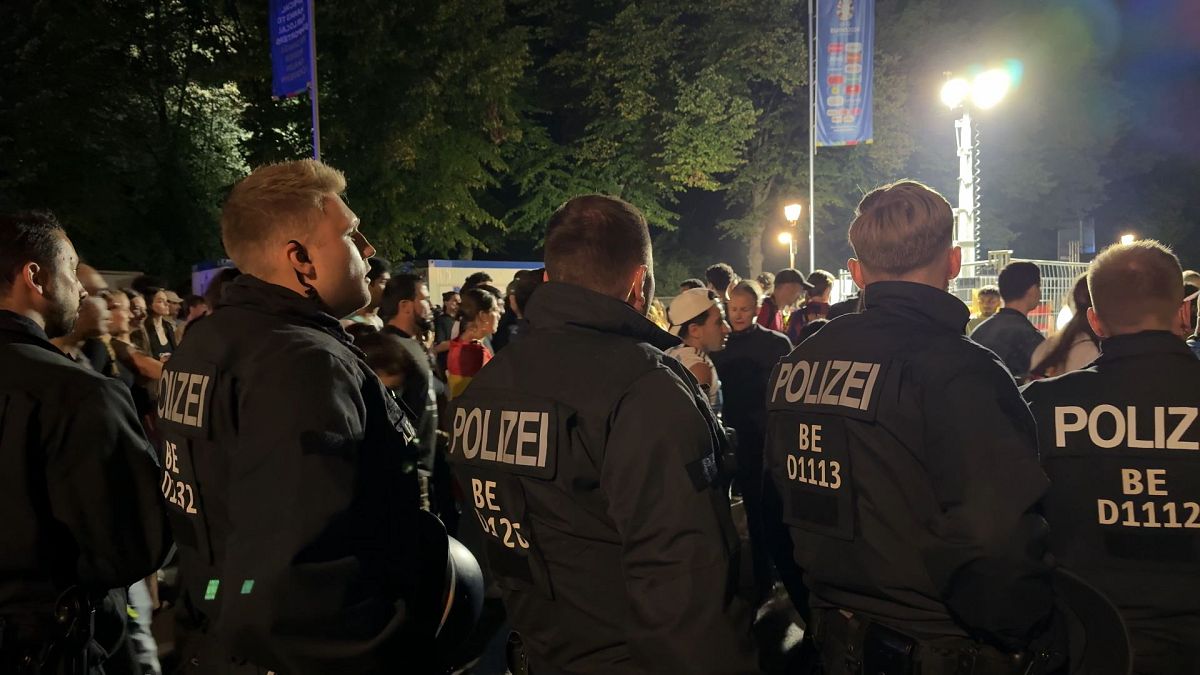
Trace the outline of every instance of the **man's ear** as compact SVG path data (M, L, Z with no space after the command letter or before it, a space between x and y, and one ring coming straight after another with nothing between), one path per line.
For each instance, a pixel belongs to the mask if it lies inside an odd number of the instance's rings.
M1103 339L1108 337L1107 331L1103 325L1099 317L1092 306L1087 309L1087 320L1093 331L1097 336Z
M1192 332L1193 328L1191 324L1191 303L1186 301L1181 303L1176 316L1176 329L1174 332L1181 337L1186 337Z
M291 240L287 242L285 252L289 263L296 273L306 278L315 278L316 274L315 267L312 262L305 246L295 240Z
M45 295L45 286L48 280L49 270L41 267L37 262L28 262L21 270L21 282L30 290L35 292L40 295Z
M867 285L864 272L861 263L855 258L849 258L847 262L847 267L851 274L853 280L858 288L861 290L865 289Z
M955 279L960 275L962 263L962 250L960 246L954 246L949 250L947 265L947 281Z

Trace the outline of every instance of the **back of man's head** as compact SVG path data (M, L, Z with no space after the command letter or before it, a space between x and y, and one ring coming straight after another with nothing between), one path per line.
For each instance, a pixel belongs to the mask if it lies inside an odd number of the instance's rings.
M697 288L705 288L705 282L697 278L690 278L682 281L679 286L680 292Z
M275 246L280 246L309 232L324 211L326 200L331 196L340 195L346 188L345 176L338 170L311 159L260 166L233 187L223 207L221 218L221 233L225 250L237 267L247 273L262 276L270 272L270 264L265 254Z
M548 221L545 248L545 263L549 280L581 286L603 294L623 300L628 297L631 273L640 266L652 267L652 249L647 223L641 213L632 205L616 197L600 195L586 195L570 199L554 213Z
M483 285L492 283L493 279L489 273L480 271L473 273L466 278L461 288L463 291Z
M419 288L426 282L419 274L403 273L392 277L385 286L380 304L379 313L380 319L387 323L397 314L399 303L403 301L417 301Z
M66 235L54 214L44 211L26 211L0 215L0 298L9 296L24 267L31 262L48 271L54 268L59 252L60 241Z
M835 278L830 272L823 270L814 270L807 278L808 284L812 287L809 292L811 297L817 297L824 296L833 286L835 282Z
M946 199L930 187L916 181L904 180L879 187L866 195L861 201L849 229L849 239L859 263L872 274L890 277L900 277L933 264L953 246L953 211Z
M1088 271L1088 285L1095 314L1111 336L1147 330L1173 330L1184 299L1180 263L1170 249L1153 240L1140 240L1129 244L1120 244L1109 247L1094 259Z
M1001 270L998 276L998 285L1000 296L1005 303L1013 302L1024 298L1032 287L1040 285L1040 271L1036 264L1029 262L1012 262Z
M717 263L712 265L705 270L705 277L708 283L719 293L724 294L732 284L736 283L738 277L731 266L726 263Z

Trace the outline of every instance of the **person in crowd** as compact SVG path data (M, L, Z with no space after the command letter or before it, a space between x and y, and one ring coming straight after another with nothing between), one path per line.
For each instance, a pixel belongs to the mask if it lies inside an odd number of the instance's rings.
M176 347L176 342L174 328L169 318L173 315L166 291L160 288L151 288L146 296L148 300L148 315L145 320L144 325L147 336L147 353L162 361L166 361L174 351Z
M706 287L711 290L717 293L723 303L728 301L728 297L729 289L739 280L737 275L729 264L725 263L717 263L708 267L705 271Z
M72 329L65 335L51 339L51 343L75 362L94 369L90 360L81 349L88 340L96 340L109 333L111 318L105 297L94 297L90 295L80 302L78 317ZM104 289L99 293L108 293Z
M493 282L493 277L487 272L480 271L473 273L466 278L462 286L459 290L460 294L472 288L485 285L490 286Z
M804 328L813 321L826 318L830 309L830 300L835 280L832 274L823 270L815 270L807 277L806 298L804 304L798 309L792 313L788 320L786 333L793 344L798 344L803 338Z
M1029 371L1031 379L1039 379L1054 376L1084 368L1099 356L1099 339L1089 324L1087 310L1092 307L1086 274L1078 276L1073 286L1070 305L1074 314L1063 330L1043 342L1034 350Z
M1187 339L1187 344L1199 359L1200 357L1200 326L1198 326L1192 334ZM1192 306L1194 312L1200 312L1200 291L1185 298L1185 302L1189 302Z
M761 495L764 444L766 432L766 408L764 394L767 390L770 371L792 348L786 336L758 325L756 320L762 300L762 291L756 282L742 281L732 289L728 306L728 319L731 329L724 349L710 353L724 392L722 412L724 424L736 431L735 455L737 460L735 482L745 505L750 538L756 602L767 599L773 584L771 566L762 529Z
M176 330L176 336L177 342L181 342L188 327L195 321L211 313L211 307L203 296L195 295L188 295L184 301L184 307L182 316Z
M852 314L862 311L862 306L861 294L855 294L830 306L825 318L831 320L847 314Z
M225 267L218 271L209 281L204 293L205 300L213 311L220 305L224 286L241 275L241 271L235 267Z
M547 225L544 256L548 279L531 298L528 310L530 332L501 352L452 405L451 459L473 513L462 520L487 541L487 564L501 591L514 631L509 651L511 672L552 673L756 673L749 607L734 593L737 540L717 469L717 440L724 434L685 367L662 352L679 342L644 318L653 298L653 260L647 222L634 206L614 197L591 195L573 198L555 212Z
M369 269L367 276L370 300L367 306L359 310L342 320L342 326L348 326L353 323L362 323L370 325L379 330L383 329L385 322L380 316L379 312L380 304L384 290L392 277L390 269L390 264L386 259L373 257L368 260Z
M825 325L830 321L826 318L820 318L808 322L797 337L798 342L803 342L820 330Z
M662 330L669 331L670 324L667 318L667 311L660 298L655 298L648 309L646 314L646 318Z
M761 290L761 294L764 298L772 294L774 289L775 277L774 273L764 271L755 278Z
M775 368L769 385L764 508L778 568L798 608L808 608L808 631L828 675L867 672L959 673L964 661L973 664L969 672L1018 673L1039 653L1054 599L1050 567L1044 558L1045 526L1037 507L1049 484L1039 464L1033 420L1010 376L988 350L962 338L969 310L945 289L960 270L960 250L953 245L954 218L950 204L931 188L911 180L877 187L862 199L848 233L855 256L847 262L851 274L866 299L864 312L838 317L797 347Z
M382 333L400 338L399 345L405 349L412 366L404 376L404 387L388 387L399 396L413 417L413 424L416 429L422 475L426 484L433 473L436 455L438 422L438 394L445 395L443 384L433 374L434 365L426 341L433 327L429 291L425 280L418 275L405 273L392 277L382 295L379 315L386 322Z
M1191 285L1200 287L1200 272L1192 270L1187 270L1182 273L1182 277L1184 285Z
M165 294L170 313L165 319L173 328L178 329L184 313L184 300L179 294L172 290L168 289L163 289Z
M492 338L491 343L494 351L498 352L505 347L517 331L520 316L515 305L516 288L521 278L531 271L521 270L516 272L513 279L507 286L502 296L503 303L505 310L502 315L495 334Z
M1028 376L1033 353L1045 339L1027 317L1040 303L1040 269L1032 262L1012 262L1001 271L998 278L998 286L1003 305L994 315L981 323L970 335L971 339L994 352L1003 362L1017 381L1021 382Z
M545 272L544 268L525 271L517 280L510 296L510 310L516 318L508 342L519 339L529 331L529 323L525 315L527 310L528 304L534 293L544 282Z
M1001 307L1002 301L999 289L996 285L987 285L980 288L976 294L975 303L975 309L967 325L967 334L970 335L984 321L996 314Z
M92 266L81 262L78 268L77 273L78 278L90 297L98 295L100 291L110 288L107 282L99 272Z
M458 329L459 309L461 302L461 297L459 291L447 291L442 294L442 305L434 320L434 338L432 351L435 355L439 377L444 378L450 341L457 336Z
M145 297L138 291L131 287L119 290L129 299L129 310L131 318L130 342L143 352L149 353L149 338L146 329L146 320L148 316L148 308Z
M232 661L265 672L310 673L387 672L401 662L411 672L433 672L444 618L450 543L440 523L421 510L414 434L405 416L338 322L368 304L367 261L375 251L359 229L359 220L341 198L346 182L341 172L313 159L261 166L232 187L221 213L221 236L226 252L243 274L224 286L218 310L198 323L166 364L158 401L165 462L172 482L166 494L178 546L181 586L177 635L182 660L203 672L224 670Z
M1195 304L1189 301L1189 312L1187 332L1190 336L1200 325L1197 320L1198 318L1198 309ZM1191 298L1200 293L1200 286L1188 283L1184 283L1184 292L1185 298Z
M803 292L811 286L798 271L789 267L776 274L774 292L765 297L757 319L757 323L767 329L778 332L785 332L788 314Z
M697 278L691 278L683 280L679 285L678 290L679 294L685 292L688 290L702 288L706 288L706 282Z
M692 289L673 298L667 313L670 334L679 338L683 342L666 350L666 354L676 359L691 372L712 409L719 414L721 410L721 382L710 354L723 349L731 327L726 321L720 294L708 289Z
M501 311L498 297L480 287L473 287L462 292L459 313L460 328L458 336L450 342L447 361L448 398L452 400L461 395L481 369L490 362L494 354L485 341L495 333L501 317Z
M1052 483L1042 507L1050 526L1050 549L1058 561L1099 588L1120 609L1133 643L1135 674L1181 675L1200 672L1200 558L1196 554L1197 501L1200 495L1200 423L1196 423L1200 391L1200 364L1182 343L1189 307L1183 301L1179 262L1170 249L1151 239L1106 248L1091 264L1086 276L1092 305L1081 313L1101 340L1099 357L1086 368L1029 384L1023 392L1036 419L1043 461Z
M103 673L105 656L118 650L120 638L104 642L103 629L114 625L119 636L126 612L125 587L156 571L166 555L171 543L159 487L163 472L138 424L130 396L121 384L71 361L49 341L70 333L86 293L76 275L78 257L71 242L53 215L42 211L0 215L0 412L0 511L6 518L0 536L0 620L4 636L0 648L0 673Z
M385 331L377 331L366 333L355 339L354 344L363 352L365 361L384 386L397 397L401 397L410 380L414 378L420 378L420 367L418 362L405 344L406 339L387 331L385 326Z

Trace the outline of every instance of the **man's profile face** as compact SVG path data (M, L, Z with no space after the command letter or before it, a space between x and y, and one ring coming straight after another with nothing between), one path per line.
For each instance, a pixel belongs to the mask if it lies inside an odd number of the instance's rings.
M460 301L460 296L456 294L445 300L443 309L446 314L450 316L456 316L458 312Z
M727 305L729 324L734 332L740 332L749 329L754 323L758 310L758 304L752 294L744 292L733 292Z
M777 305L782 308L792 305L799 299L802 291L802 285L795 283L786 283L780 284L777 282L775 288L775 297Z
M390 272L384 271L373 281L371 281L369 286L370 292L370 304L376 306L380 303L386 285L391 279Z
M376 251L358 229L359 219L337 195L328 195L325 204L324 214L318 218L306 243L306 248L316 276L309 282L335 317L346 316L368 305L371 297L366 276L369 270L367 261Z
M78 317L80 304L87 294L76 275L76 270L79 264L79 258L72 244L65 234L60 233L58 251L49 269L42 269L43 291L46 307L43 313L46 334L52 338L64 336L71 332Z
M698 326L693 325L688 328L692 336L698 339L703 349L709 353L723 350L730 330L729 326L720 307L715 305L707 310L707 315L704 323Z
M982 317L989 317L995 314L1001 306L1001 299L998 295L989 294L979 296L980 313Z

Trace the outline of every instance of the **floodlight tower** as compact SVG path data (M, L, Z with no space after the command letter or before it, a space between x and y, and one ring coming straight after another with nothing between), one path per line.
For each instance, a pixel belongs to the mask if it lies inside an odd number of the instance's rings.
M1008 92L1012 83L1009 73L1003 69L995 69L982 72L971 82L959 77L948 79L941 89L940 99L952 110L962 107L962 115L955 123L957 152L959 159L959 181L958 206L956 213L955 244L961 248L963 263L971 263L980 260L980 232L976 206L978 197L977 146L972 125L971 108L986 110L998 104ZM962 276L975 276L974 265L964 267Z

